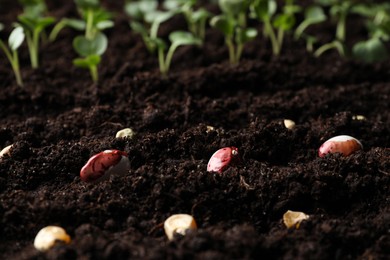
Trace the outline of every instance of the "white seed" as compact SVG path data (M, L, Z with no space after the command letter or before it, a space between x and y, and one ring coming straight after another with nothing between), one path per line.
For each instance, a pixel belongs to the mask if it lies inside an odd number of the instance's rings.
M0 151L0 159L5 155L10 155L10 151L13 145L10 145L4 148Z
M70 237L63 228L56 226L48 226L46 227L41 229L37 234L34 241L34 247L38 250L43 252L48 250L53 247L56 243L61 242L66 243L66 244L70 243L71 239Z
M295 227L297 230L299 227L301 222L309 218L309 215L305 214L306 213L293 211L288 210L283 216L283 221L287 228Z
M356 115L352 116L352 119L355 120L361 121L366 120L366 117L362 115Z
M293 129L295 126L295 122L292 120L288 119L284 119L284 126L288 129Z
M186 230L191 229L195 230L197 227L195 220L191 215L185 214L175 214L166 219L164 223L164 229L167 236L169 240L173 239L175 233L182 234L180 235L185 235L186 231Z
M133 138L135 134L133 130L130 128L126 128L121 130L116 133L116 138L127 138L131 139Z

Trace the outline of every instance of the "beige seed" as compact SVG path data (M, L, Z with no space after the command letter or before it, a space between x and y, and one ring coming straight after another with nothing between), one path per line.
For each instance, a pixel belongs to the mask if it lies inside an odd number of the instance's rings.
M70 237L63 228L56 226L48 226L46 227L41 229L37 234L34 241L34 247L38 250L43 252L48 250L53 247L56 243L61 242L68 244L72 241Z
M164 229L167 236L169 240L173 239L175 233L182 234L180 235L185 235L186 231L186 230L191 229L195 230L197 227L195 220L191 215L185 214L177 214L170 216L164 223Z
M5 155L10 155L10 151L13 145L10 145L4 148L0 151L0 159Z
M135 133L134 132L131 128L126 128L121 130L116 133L116 138L127 138L131 139L133 138Z
M366 117L362 115L356 115L352 116L352 119L354 120L361 121L366 120Z
M284 119L284 126L288 129L293 129L295 126L295 122L292 120L288 119Z
M207 125L206 128L206 133L209 133L215 131L215 128L213 126Z
M301 222L309 218L309 215L304 214L306 213L293 211L288 210L283 216L283 221L287 228L295 227L297 230L299 227Z

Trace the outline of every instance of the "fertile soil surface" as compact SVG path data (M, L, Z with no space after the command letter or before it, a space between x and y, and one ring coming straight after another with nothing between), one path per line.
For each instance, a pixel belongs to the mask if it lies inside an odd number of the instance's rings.
M122 12L123 1L105 1L104 5L108 10L116 12L115 27L106 31L109 38L109 46L99 67L100 82L92 85L88 71L74 67L71 60L77 56L72 47L72 39L79 33L70 29L63 30L56 41L42 45L39 70L31 70L26 45L19 49L25 88L16 85L12 71L4 55L0 55L0 148L13 144L10 154L0 160L0 254L3 259L261 259L388 259L390 252L390 62L364 64L340 58L336 52L329 52L317 59L305 51L305 42L295 41L288 34L281 56L273 57L269 42L261 36L246 46L239 66L230 66L222 34L208 27L204 48L182 47L175 53L169 77L160 77L157 59L148 53L140 37L130 30L127 16ZM111 180L90 184L80 180L80 169L91 156L106 149L118 149L128 152L131 167L125 176L112 176ZM352 135L362 142L364 149L346 157L336 153L320 158L317 149L327 139L340 134ZM72 238L70 245L59 244L45 253L38 252L32 244L39 229L49 225L62 226ZM176 213L193 214L199 228L169 242L162 227L165 219ZM207 172L207 163L214 151L227 146L237 146L240 159L221 174ZM0 0L0 21L7 27L0 33L1 39L6 39L17 16L22 10L15 0ZM73 1L48 1L50 14L56 17L78 17ZM297 228L287 229L281 218L287 210L302 211L311 216ZM183 17L177 17L161 26L160 34L165 38L171 30L186 28ZM348 43L365 36L357 19L349 19ZM332 24L316 26L321 42L329 41L335 31ZM115 139L116 131L131 127L136 133L133 139ZM289 130L283 125L284 118L295 120L296 128ZM216 5L208 4L210 11L218 12ZM355 115L362 115L366 118L358 121Z

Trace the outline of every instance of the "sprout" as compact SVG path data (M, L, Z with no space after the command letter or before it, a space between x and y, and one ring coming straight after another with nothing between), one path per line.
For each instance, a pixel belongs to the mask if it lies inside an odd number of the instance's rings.
M38 68L39 64L39 40L43 31L46 28L55 22L55 19L52 17L45 17L44 14L46 11L46 6L44 0L20 0L24 8L24 13L18 16L19 25L23 27L26 38L29 51L31 64L32 68Z
M164 229L167 236L169 240L173 239L175 234L178 234L185 235L186 231L190 229L195 230L197 229L197 225L194 218L190 215L186 214L175 214L166 219L164 223Z
M56 226L48 226L46 227L41 229L37 234L34 240L34 247L38 250L43 252L48 250L54 246L59 242L65 243L68 244L72 241L70 237L63 228Z
M256 17L259 20L264 23L264 35L270 39L272 45L273 55L279 55L281 51L283 44L285 32L290 31L296 23L295 15L297 13L302 9L298 6L293 4L294 0L286 0L286 4L282 7L282 13L276 14L277 8L277 2L274 0L254 0L251 4L251 10L252 16Z
M215 16L211 19L210 24L211 26L216 28L222 32L225 36L225 42L228 48L229 54L229 59L231 64L238 64L241 57L244 46L245 43L249 41L254 39L257 35L257 30L254 28L247 28L246 22L247 18L248 1L240 0L219 0L219 5L223 13L223 14Z
M23 42L25 38L24 29L20 26L16 26L12 32L11 33L8 40L8 48L2 40L0 40L0 48L2 49L10 63L12 68L18 85L22 87L23 87L23 83L20 71L19 61L18 54L17 50Z
M158 46L159 42L161 42L158 38L158 30L161 24L166 21L170 19L176 13L173 11L161 11L157 10L158 4L158 0L142 0L140 1L135 1L127 2L125 6L125 11L132 19L130 26L134 32L140 34L143 40L146 47L150 53L154 53Z
M309 215L304 214L306 213L288 210L283 216L283 221L287 228L291 228L295 226L296 229L299 229L299 227L302 221L305 220L309 219Z
M163 2L165 8L171 11L175 11L184 15L188 26L188 30L196 37L200 39L203 43L205 36L205 28L207 19L212 15L204 8L199 8L196 10L193 9L196 4L197 0L167 0Z
M160 72L161 72L163 76L166 76L169 70L172 58L174 53L179 46L190 45L201 45L201 39L194 37L191 33L182 31L178 31L170 33L169 37L171 44L166 54L165 53L166 45L163 40L159 38L155 38L154 40L158 49L158 55Z
M320 23L326 20L328 18L327 17L324 12L322 7L314 5L310 6L306 9L305 10L304 14L305 18L304 19L298 26L295 30L294 37L296 40L300 38L304 38L306 41L306 47L307 51L312 52L314 48L313 46L314 44L317 40L315 36L309 35L303 32L311 25Z
M73 60L73 64L77 67L89 69L93 82L98 82L98 66L101 61L101 56L106 51L108 44L108 40L106 36L102 31L105 29L113 27L114 23L110 20L112 16L111 14L100 7L99 0L75 0L80 15L82 19L77 19L63 18L53 29L49 37L51 41L55 40L60 31L67 26L80 31L84 31L84 35L81 35L74 38L73 42L73 46L75 50L80 57Z

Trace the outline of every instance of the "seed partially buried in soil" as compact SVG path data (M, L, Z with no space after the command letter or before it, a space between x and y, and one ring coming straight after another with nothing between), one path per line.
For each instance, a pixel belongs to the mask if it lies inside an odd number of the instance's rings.
M135 134L133 130L130 128L126 128L121 130L116 133L116 138L127 138L131 139L133 138Z
M118 150L106 150L91 157L88 161L82 168L80 172L80 177L82 181L89 182L94 182L106 180L113 174L118 175L123 175L127 173L130 167L129 162L128 156L126 152Z
M322 144L318 151L319 156L322 157L329 153L340 153L344 155L344 156L348 156L353 153L359 150L363 149L363 146L360 141L359 141L355 138L351 136L345 135L341 135L331 138Z
M186 231L190 229L195 230L197 229L197 225L194 218L190 215L186 214L174 214L164 221L164 230L169 240L173 239L175 234L177 233L178 234L185 235Z
M215 172L222 173L230 164L235 162L238 158L238 148L231 146L233 147L225 147L218 150L212 155L208 163L207 167L207 171L210 172Z
M72 241L70 237L62 227L54 226L47 226L43 228L37 233L37 234L34 240L34 247L38 250L42 252L47 251L58 243L62 242L63 243L68 244Z
M7 146L0 151L0 161L1 159L4 155L9 155L12 153L10 152L13 145L8 145L10 146Z
M302 212L298 212L289 210L283 215L283 221L287 228L291 228L295 226L296 230L297 228L298 230L301 223L303 220L307 220L309 217L310 216Z
M283 124L284 122L284 126L288 129L290 129L290 130L294 128L296 124L295 123L293 120L288 119L284 119Z

